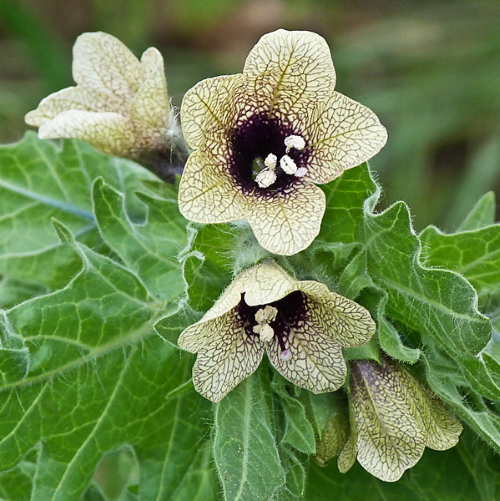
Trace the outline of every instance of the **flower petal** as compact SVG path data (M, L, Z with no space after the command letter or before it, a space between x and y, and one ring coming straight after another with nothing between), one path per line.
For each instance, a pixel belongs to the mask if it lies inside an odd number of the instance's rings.
M245 301L248 305L253 306L268 304L279 300L287 295L295 289L296 280L294 279L272 261L267 261L252 267L241 275L241 279L244 284Z
M238 384L256 370L263 356L264 347L258 336L247 336L244 326L236 324L234 315L230 313L222 317L216 326L220 330L216 331L217 339L201 348L193 368L193 382L196 390L205 397L215 402L219 401Z
M239 104L234 97L235 89L242 83L242 74L204 79L185 93L181 107L181 119L184 138L191 148L203 147L208 140L211 148L218 148L219 144L228 142L228 135L236 124L238 114ZM225 150L228 146L223 146Z
M97 113L86 111L70 110L58 114L52 121L42 124L39 130L39 137L43 139L52 138L73 138L85 140L98 149L110 155L117 154L122 154L133 146L134 139L134 135L129 129L127 120L121 115L114 113Z
M37 109L28 113L25 118L26 123L33 126L38 127L54 118L60 113L71 109L75 110L101 112L114 112L117 107L117 102L113 97L89 92L85 89L77 87L69 87L50 95L42 100Z
M294 327L285 341L285 348L291 351L291 357L285 361L281 356L281 348L276 336L268 346L267 352L272 365L287 379L296 385L316 393L335 391L344 383L346 372L346 364L342 356L342 348L305 319L300 325Z
M243 195L235 184L231 176L227 175L224 159L211 154L209 150L197 150L190 155L186 164L179 188L179 208L184 217L194 222L207 223L219 223L231 221L245 217Z
M357 437L356 424L353 418L354 409L352 407L351 402L349 406L350 410L350 431L348 439L345 444L339 455L337 462L340 473L346 473L354 464L356 460L357 454Z
M163 59L159 51L154 48L149 48L142 56L141 61L143 82L131 102L130 113L131 118L137 122L148 131L157 128L159 129L159 135L164 134L169 118L169 108L166 79L164 69Z
M283 255L292 255L308 247L320 231L320 227L326 204L324 192L314 185L304 182L297 182L288 193L282 194L276 192L273 197L265 198L250 194L247 198L246 218L250 224L260 245L270 252Z
M419 382L416 378L398 365L387 360L387 363L391 369L393 374L401 381L401 385L404 390L408 405L411 408L420 428L426 436L426 446L436 450L446 450L456 445L463 428L459 421L446 409L442 401L426 387Z
M358 461L368 472L382 480L390 482L398 480L406 470L416 464L421 457L425 447L425 437L402 394L402 389L400 383L387 366L364 361L359 361L351 365L350 390L350 400L355 418L357 431Z
M132 98L139 88L142 82L142 71L140 62L126 46L113 36L102 32L95 33L84 33L77 38L73 50L73 77L78 84L99 93L115 96L123 107Z
M206 319L204 318L188 327L181 333L178 339L178 346L183 349L192 353L197 353L204 345L212 343L218 338L218 334L221 330L219 326L224 325L228 322L227 315L230 319L235 314L229 311L222 315L216 318Z
M325 285L314 281L305 281L300 283L299 289L309 297L308 307L311 317L311 321L318 325L321 330L331 336L334 341L344 347L357 347L366 344L375 332L376 326L368 311L357 303L329 290Z
M335 72L329 48L325 40L320 36L314 33L302 31L288 31L281 29L263 36L251 51L245 63L243 75L253 82L254 92L249 93L255 101L257 108L274 116L285 118L293 111L307 114L310 103L318 100L331 93L335 85Z
M244 300L247 305L252 306L262 305L274 302L284 297L295 289L296 281L272 261L265 261L253 266L242 273L229 285L214 304L212 308L206 313L200 322L210 320L224 314L236 306L242 299L242 294L244 294Z
M387 131L380 123L379 119L371 110L357 102L335 91L332 97L326 101L318 101L304 116L305 124L300 126L310 133L307 138L307 147L312 151L308 160L308 172L305 177L310 181L321 184L329 182L341 175L343 171L359 165L374 156L385 145L387 138Z

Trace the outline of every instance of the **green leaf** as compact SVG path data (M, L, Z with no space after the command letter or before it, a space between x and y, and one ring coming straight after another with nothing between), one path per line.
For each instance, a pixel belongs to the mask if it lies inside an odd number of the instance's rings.
M0 308L7 309L33 297L47 293L47 288L41 285L33 284L20 280L13 279L6 277L0 278Z
M278 396L285 416L285 423L283 441L300 451L307 454L314 454L316 449L314 430L306 415L306 411L304 405L298 400L289 394L289 389L294 386L276 372L273 376L272 388Z
M0 498L7 501L27 501L31 498L32 484L36 466L33 462L27 461L21 461L16 467L8 471L0 473Z
M223 488L225 500L260 500L269 499L285 484L285 473L282 467L274 435L272 413L263 379L262 368L241 383L218 404L215 419L214 458Z
M495 196L494 192L490 191L483 196L476 204L458 228L457 232L461 232L475 230L494 224L495 220L495 208L496 210Z
M78 272L81 265L79 259L71 249L61 245L52 227L51 218L56 217L78 236L78 240L90 246L100 243L93 213L90 191L94 179L101 176L113 187L125 193L130 211L136 218L144 214L144 209L133 193L137 189L145 190L140 179L153 179L152 174L130 161L107 157L81 141L67 140L57 143L39 139L36 134L29 132L20 143L0 147L0 232L2 236L0 243L0 273L10 278L46 285L53 290L64 286Z
M466 501L483 499L480 493L485 491L484 487L478 488L477 482L482 480L474 475L481 464L478 457L471 459L465 455L460 444L456 447L443 452L426 449L422 458L414 467L405 472L400 481L392 483L384 482L370 475L357 463L345 475L339 472L336 462L332 461L326 468L322 468L309 461L307 488L303 501L323 501L327 492L330 499L341 499L345 501L364 501L369 497L370 501L398 501L402 499L406 501ZM489 475L489 491L497 494L487 500L496 499L500 483L499 468L489 466L482 475L483 479ZM484 455L488 451L479 443L479 448Z
M209 225L201 226L193 225L191 229L193 236L183 260L184 277L188 285L188 291L189 305L196 311L205 312L210 308L224 289L231 281L235 261L234 254L237 237L235 227L230 225Z
M500 398L500 389L491 378L484 363L476 359L477 355L487 344L491 336L491 323L477 310L477 297L475 291L465 279L452 271L431 269L423 265L420 259L422 250L420 242L413 230L407 206L401 202L395 204L380 214L373 213L380 194L366 167L357 167L346 172L338 179L324 187L328 203L320 236L322 248L328 248L327 242L341 241L346 244L358 241L366 253L366 273L377 287L387 294L384 315L405 326L408 332L419 333L423 340L429 337L452 357L458 359L471 385L484 395L493 398ZM383 334L392 336L396 332L390 329ZM362 200L361 193L368 198Z
M420 234L420 238L425 245L422 257L427 265L438 268L445 267L456 271L466 277L476 290L479 296L481 306L487 310L490 297L497 295L500 285L500 225L496 224L484 228L447 235L432 226L427 228Z
M300 457L289 447L284 444L280 446L281 459L282 465L285 471L286 477L286 483L283 489L280 489L274 499L286 501L293 499L302 500L304 494L306 483L306 471L304 465L304 459Z
M141 477L148 474L150 461L156 458L162 474L149 481L140 482L146 499L156 498L159 492L168 500L183 482L206 430L206 421L210 407L193 392L165 398L168 394L188 381L191 376L192 357L182 355L154 333L153 324L160 313L156 304L149 301L149 294L135 275L122 266L74 241L72 245L81 257L83 268L76 278L62 290L18 305L7 313L3 335L22 342L30 351L28 372L3 383L0 388L0 463L5 470L14 466L38 443L42 441L33 490L36 499L77 500L84 494L103 453L131 444L136 451ZM60 234L65 233L69 242L72 237L56 222Z
M360 166L346 171L336 180L326 185L321 185L326 197L326 210L320 232L314 244L325 244L326 248L330 244L340 242L345 244L363 242L363 223L365 211L365 201L370 198L376 201L380 193L380 189L370 175L366 163Z
M446 358L435 350L430 351L426 358L427 364L427 381L434 392L451 407L460 419L466 422L475 433L479 435L492 447L498 452L500 448L500 417L496 411L489 406L487 402L479 393L469 389L469 385L459 370L460 366L455 362Z
M154 198L144 194L137 194L140 200L146 204L148 212L145 223L136 224L132 222L126 210L125 197L108 185L100 178L95 181L93 191L94 209L101 234L105 242L142 281L152 296L157 300L171 300L180 296L186 289L178 256L187 244L186 221L179 212L176 198L162 199Z

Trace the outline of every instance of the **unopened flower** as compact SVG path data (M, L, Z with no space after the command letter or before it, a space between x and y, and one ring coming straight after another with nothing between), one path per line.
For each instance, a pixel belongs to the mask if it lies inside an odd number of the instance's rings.
M362 105L334 91L336 77L329 49L324 39L315 33L279 30L261 38L248 56L242 74L212 78L200 82L186 93L181 108L181 118L184 137L191 148L196 149L189 158L181 182L179 194L180 210L188 220L205 223L229 222L238 219L247 219L260 244L272 253L290 255L307 247L318 234L325 209L325 195L314 183L327 183L376 154L386 142L387 133L374 113Z
M356 460L371 474L382 480L390 482L398 480L406 470L415 465L421 457L426 446L435 450L445 450L455 446L463 427L449 412L435 394L419 382L416 378L390 359L382 359L382 365L369 361L352 361L350 365L349 393L349 406L351 429L349 438L338 459L338 465L341 472L349 470Z
M193 368L193 382L197 391L212 401L219 401L240 382L254 372L260 364L265 348L272 364L284 377L296 385L317 393L333 391L339 388L345 380L346 365L342 355L342 347L353 347L365 344L375 332L375 325L368 311L356 303L328 290L325 285L314 281L296 281L271 261L253 266L238 276L201 320L183 331L178 340L179 347L198 355Z
M25 119L28 124L39 128L39 138L75 138L85 140L98 149L107 154L138 159L144 155L169 150L178 131L169 104L162 56L156 48L145 50L140 62L125 45L109 34L99 32L81 34L73 47L73 76L78 86L66 88L43 99L37 109L27 114Z

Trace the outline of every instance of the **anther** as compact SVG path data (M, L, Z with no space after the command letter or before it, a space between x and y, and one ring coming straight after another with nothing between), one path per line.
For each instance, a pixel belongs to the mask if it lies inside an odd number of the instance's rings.
M269 324L276 319L278 311L276 308L269 305L266 305L265 307L258 310L255 315L255 320L258 324L253 327L253 332L259 335L262 342L268 343L273 339L274 335L274 330Z
M305 146L305 141L301 136L295 135L291 135L286 138L285 138L284 142L286 147L286 153L288 154L291 148L301 151Z
M275 154L270 153L266 158L264 161L264 165L270 169L270 170L274 170L276 168L277 162L277 158Z
M292 158L287 155L284 155L280 160L280 166L286 174L292 175L296 173L298 169L297 170L297 166Z
M259 172L255 178L256 183L257 182L258 186L262 188L266 188L270 186L276 181L277 177L275 171L268 168L266 168Z

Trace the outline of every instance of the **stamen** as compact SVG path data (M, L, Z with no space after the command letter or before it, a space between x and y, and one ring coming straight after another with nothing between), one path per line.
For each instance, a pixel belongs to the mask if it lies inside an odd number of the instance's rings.
M268 168L266 168L259 172L255 178L256 183L257 182L258 186L262 188L266 188L270 186L276 181L277 177L275 171Z
M277 163L277 158L275 154L270 153L266 158L264 161L265 166L269 168L271 170L275 170Z
M265 307L258 310L255 315L255 320L260 324L265 323L269 323L275 320L278 312L277 308L267 305Z
M259 335L262 342L268 343L269 342L273 339L274 335L274 331L272 327L268 324L259 324L253 327L253 331Z
M273 328L268 324L273 321L274 321L277 315L278 311L276 308L269 305L264 306L266 307L258 310L255 315L255 319L257 323L253 328L253 332L257 333L260 337L261 341L267 343L271 341L274 336L274 332Z
M297 150L300 151L305 148L305 141L301 136L295 135L291 135L286 138L285 138L284 142L286 147L286 153L287 155L292 148Z
M307 173L307 169L304 167L299 167L295 173L294 175L299 178L304 177Z
M284 155L280 160L280 166L286 174L292 175L296 173L298 169L297 170L297 166L292 158L287 155Z

